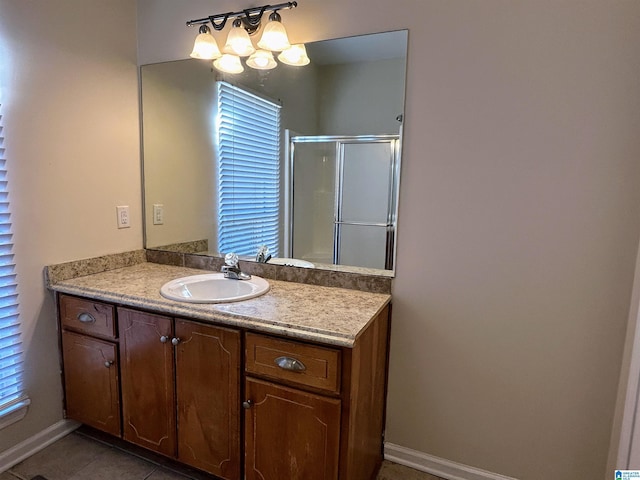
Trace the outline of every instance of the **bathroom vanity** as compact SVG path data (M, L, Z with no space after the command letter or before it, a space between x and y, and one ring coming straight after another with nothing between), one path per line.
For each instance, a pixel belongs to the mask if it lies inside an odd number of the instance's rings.
M223 479L303 480L373 480L382 460L388 350L390 295L271 280L268 294L247 301L222 304L188 304L162 298L159 287L173 278L205 272L188 268L145 263L50 283L49 287L56 293L59 314L67 417Z

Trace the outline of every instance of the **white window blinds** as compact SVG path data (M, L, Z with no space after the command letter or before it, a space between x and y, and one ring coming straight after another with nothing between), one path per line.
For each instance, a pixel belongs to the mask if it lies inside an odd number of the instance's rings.
M2 124L0 123L0 428L20 419L26 413L25 409L29 402L23 391L22 380L22 350L18 309L18 301L17 284L14 261L7 181L6 159L4 153L4 137L2 131ZM3 118L0 112L0 122Z
M260 245L267 245L271 255L277 256L279 247L280 185L280 106L274 103L225 82L217 82L217 96L218 200L219 213L218 224L218 250L223 253L235 252L240 255L255 255Z

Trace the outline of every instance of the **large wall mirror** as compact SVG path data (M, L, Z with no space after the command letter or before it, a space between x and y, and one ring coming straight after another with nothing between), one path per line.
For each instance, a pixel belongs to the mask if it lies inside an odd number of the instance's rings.
M266 244L270 263L319 268L372 267L387 275L394 267L406 69L407 31L396 31L308 43L307 50L311 63L303 67L285 65L266 71L247 69L239 74L221 74L207 61L191 59L141 66L145 231L145 248L220 256L233 251L246 260L257 258L258 250Z

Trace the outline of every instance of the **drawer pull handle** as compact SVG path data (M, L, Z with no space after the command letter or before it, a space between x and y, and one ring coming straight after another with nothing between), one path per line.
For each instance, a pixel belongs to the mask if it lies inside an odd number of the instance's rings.
M180 343L181 339L177 337L173 337L175 338L172 338L171 342L173 346L177 346Z
M242 404L243 408L245 409L249 409L251 408L253 404L252 400L248 399L250 400L243 401Z
M282 356L275 359L275 363L279 368L290 371L297 372L303 372L306 370L306 366L300 361L294 358Z
M105 360L104 365L106 368L110 368L112 366L114 362L112 361L106 361Z
M164 335L160 337L160 342L162 343L166 343L169 339L169 337Z
M88 313L84 312L77 315L77 319L82 323L87 324L91 324L96 322L96 321L95 317Z

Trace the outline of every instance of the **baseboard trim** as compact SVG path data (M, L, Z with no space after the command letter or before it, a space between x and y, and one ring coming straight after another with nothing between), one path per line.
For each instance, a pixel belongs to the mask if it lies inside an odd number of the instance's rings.
M387 442L384 448L384 458L392 462L396 463L424 472L450 480L518 480L514 478L502 475L437 457L421 452Z
M80 423L70 420L62 420L47 428L9 449L0 453L0 473L9 469L18 463L48 446L78 428Z

